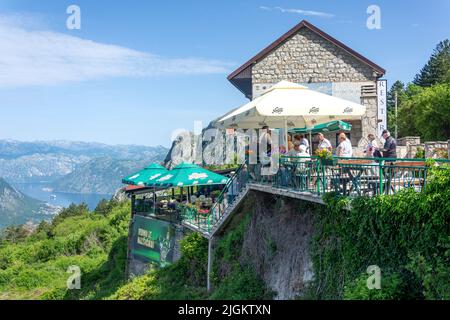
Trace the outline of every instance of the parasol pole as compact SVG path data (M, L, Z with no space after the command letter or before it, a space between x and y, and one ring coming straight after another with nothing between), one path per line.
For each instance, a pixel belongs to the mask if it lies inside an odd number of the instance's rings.
M308 150L310 155L312 155L312 132L310 129L309 134L309 139L310 141L309 146L309 150Z
M288 118L284 117L284 125L285 133L284 131L285 135L285 144L286 152L287 152L289 148L288 147L288 138L287 123L287 119Z
M154 213L156 216L156 187L154 186L153 201Z

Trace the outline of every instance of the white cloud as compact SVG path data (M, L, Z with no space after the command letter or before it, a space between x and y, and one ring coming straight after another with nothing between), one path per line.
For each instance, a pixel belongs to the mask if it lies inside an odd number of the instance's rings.
M298 9L292 8L294 9L290 9L279 7L272 7L260 6L261 11L262 10L269 11L275 10L279 11L283 13L293 13L300 14L306 16L314 16L328 18L334 17L334 14L324 12Z
M21 86L51 85L77 81L82 81L115 77L148 77L164 75L186 75L224 73L233 65L224 61L197 58L168 58L115 45L105 44L53 31L40 31L34 26L28 22L24 26L24 20L18 16L0 16L0 87Z

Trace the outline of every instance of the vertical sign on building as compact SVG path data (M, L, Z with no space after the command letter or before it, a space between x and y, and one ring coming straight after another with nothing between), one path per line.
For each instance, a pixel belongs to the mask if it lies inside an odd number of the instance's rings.
M387 129L387 80L381 80L377 81L377 90L378 118L378 123L377 127L378 131L378 136L380 136L383 130Z

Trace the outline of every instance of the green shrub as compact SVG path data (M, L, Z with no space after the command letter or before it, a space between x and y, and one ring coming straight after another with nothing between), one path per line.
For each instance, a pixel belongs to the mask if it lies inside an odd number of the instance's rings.
M380 289L369 289L367 285L368 274L363 274L350 283L349 285L344 287L344 299L351 300L391 300L398 299L402 294L402 282L398 274L386 275L382 274L381 279L381 284Z
M419 147L418 146L417 151L415 155L415 158L424 159L425 157L425 149L421 147Z
M251 267L247 266L243 267L235 266L234 270L226 277L221 281L219 285L214 291L210 297L211 299L220 300L250 300L273 299L274 293L266 288L266 286L262 279L257 275Z
M153 272L146 275L135 278L117 290L117 292L108 299L117 300L138 300L149 299L153 297L158 297L160 294L160 289L158 285L157 280L156 274Z
M440 299L448 297L450 282L448 277L450 261L449 257L450 211L450 166L435 167L429 162L431 175L425 191L419 193L412 190L404 190L394 195L382 195L371 198L365 197L356 198L352 201L350 210L343 209L348 203L347 199L330 194L324 197L327 207L317 212L315 234L312 243L312 254L315 278L314 283L311 289L315 297L321 299L345 298L344 286L347 286L347 294L353 297L360 297L354 293L360 291L362 285L357 280L369 265L378 265L387 275L399 275L401 290L390 290L393 299ZM397 278L391 278L393 284ZM372 293L372 298L377 296Z
M19 242L4 241L0 247L0 293L2 297L23 299L97 299L109 296L125 283L124 273L125 269L127 238L130 209L129 203L118 203L110 202L109 212L95 213L89 213L85 205L72 205L60 213L51 224L41 223L33 234ZM72 265L80 266L82 290L66 290L66 281L69 275L66 271Z

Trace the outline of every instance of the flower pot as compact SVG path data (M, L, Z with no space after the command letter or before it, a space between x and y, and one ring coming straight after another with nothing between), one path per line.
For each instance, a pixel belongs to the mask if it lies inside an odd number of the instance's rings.
M335 165L337 163L336 159L322 159L320 160L322 165L326 165L331 166Z

